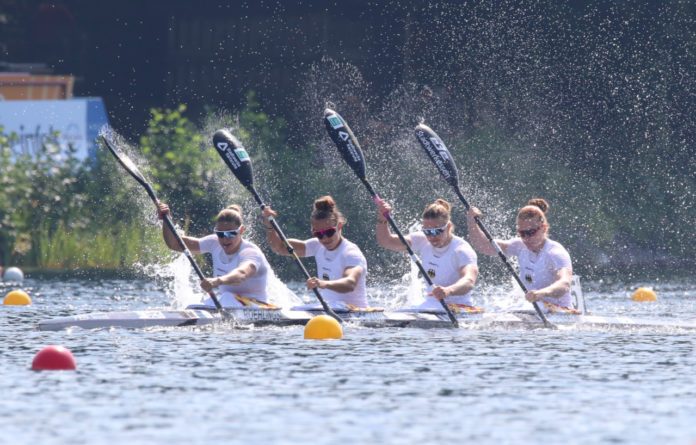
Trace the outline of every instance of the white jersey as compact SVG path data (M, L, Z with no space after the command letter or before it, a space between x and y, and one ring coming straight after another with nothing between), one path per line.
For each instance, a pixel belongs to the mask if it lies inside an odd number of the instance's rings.
M537 290L542 289L554 283L557 279L557 272L563 268L569 268L572 274L572 265L570 256L566 249L558 242L547 239L539 253L535 253L528 249L520 238L513 238L509 243L506 253L511 256L517 256L519 260L520 276L526 287L530 290ZM570 291L563 296L555 298L543 298L543 300L566 308L572 307Z
M367 301L366 290L367 262L359 247L347 239L343 238L335 250L328 250L315 237L305 241L305 257L315 257L317 265L317 277L322 280L336 280L342 278L346 269L357 266L362 267L362 273L354 291L346 293L341 293L326 289L319 289L320 294L330 306L348 304L363 308L369 306Z
M439 248L433 246L422 232L415 232L406 236L413 250L420 258L423 265L434 285L445 286L451 285L461 278L461 268L468 265L477 265L477 255L469 243L460 237L454 235L451 241L446 246ZM466 294L449 296L445 299L446 303L463 304L473 306L472 291ZM427 297L426 306L441 307L440 303L433 297Z
M243 239L237 252L231 255L225 253L216 235L210 235L198 240L201 253L211 253L213 262L214 276L223 276L245 263L252 263L256 269L256 273L237 285L220 285L215 292L219 292L218 299L223 307L240 307L244 306L235 298L236 295L256 299L267 303L269 296L267 290L268 278L270 266L263 252L253 243ZM210 298L204 303L209 304Z

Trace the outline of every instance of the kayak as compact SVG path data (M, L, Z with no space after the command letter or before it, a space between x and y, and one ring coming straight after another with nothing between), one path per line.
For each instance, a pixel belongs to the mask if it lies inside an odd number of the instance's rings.
M98 312L50 319L39 322L37 328L42 331L54 331L71 328L93 329L116 328L137 329L159 327L205 326L215 323L225 323L235 327L264 326L290 326L305 325L311 318L324 313L320 305L291 308L269 308L252 307L228 308L219 313L213 306L193 305L181 310L161 309L115 312ZM546 315L550 322L559 327L575 328L583 326L620 329L643 328L666 330L696 330L696 320L676 321L672 318L636 318L621 316L601 316L588 313L578 276L574 276L571 288L574 313L550 313ZM338 307L335 312L349 325L377 328L448 328L453 327L447 314L440 310L385 310L381 308L366 308L354 310ZM475 312L459 311L456 315L460 326L473 328L504 327L531 329L543 328L544 324L533 310L505 312Z
M215 323L225 323L242 326L281 326L304 325L313 317L324 312L319 308L312 310L237 308L224 309L222 313L213 308L202 307L180 310L149 310L118 312L100 312L55 318L38 322L38 329L44 331L52 331L75 327L87 329L104 328L135 328L189 326L200 326ZM335 310L345 322L368 327L419 327L424 328L447 327L452 325L445 313L385 311L377 307L366 310L343 311ZM466 314L465 320L469 322L482 318L482 314Z
M323 313L320 309L310 310L240 308L226 309L221 314L213 308L203 308L178 310L149 310L118 312L102 312L49 319L38 323L38 329L44 331L53 331L71 328L96 329L111 328L126 328L133 329L159 327L203 326L215 323L223 323L238 327L259 326L283 326L304 325L313 317ZM374 328L448 328L452 326L445 312L388 311L373 309L365 311L336 311L346 324ZM579 327L644 328L674 330L679 329L696 330L696 320L678 321L668 318L636 318L621 316L602 316L586 314L577 315L561 313L547 315L548 321L560 327L575 328ZM460 326L473 328L502 327L533 329L543 328L543 324L534 311L515 311L503 313L462 313L457 315Z

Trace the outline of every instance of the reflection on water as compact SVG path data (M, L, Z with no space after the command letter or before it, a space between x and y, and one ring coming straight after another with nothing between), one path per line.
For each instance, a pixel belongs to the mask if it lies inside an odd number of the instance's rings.
M156 281L95 279L27 280L25 288L35 301L31 307L2 307L3 402L0 412L4 443L318 443L607 443L692 443L696 438L696 427L691 418L696 406L694 339L692 333L585 329L577 330L373 329L348 327L342 341L312 342L302 339L302 328L233 329L224 325L193 328L40 332L33 329L37 321L55 316L105 310L140 309L172 305L169 289ZM588 304L594 313L670 317L676 320L693 317L694 284L676 281L661 284L656 304L635 304L627 299L634 285L608 288L586 284ZM78 372L33 372L28 369L34 354L46 344L62 344L73 351L78 364ZM397 298L382 289L383 302ZM481 291L491 301L498 290Z

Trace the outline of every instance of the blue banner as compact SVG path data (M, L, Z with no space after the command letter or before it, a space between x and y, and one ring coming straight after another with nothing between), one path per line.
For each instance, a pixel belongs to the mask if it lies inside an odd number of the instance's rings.
M28 100L0 101L0 125L3 133L14 136L11 147L12 152L17 156L24 155L36 156L43 144L54 143L60 147L65 154L70 146L75 150L75 156L79 159L96 158L96 138L100 128L104 125L109 123L102 98L78 98L66 100Z

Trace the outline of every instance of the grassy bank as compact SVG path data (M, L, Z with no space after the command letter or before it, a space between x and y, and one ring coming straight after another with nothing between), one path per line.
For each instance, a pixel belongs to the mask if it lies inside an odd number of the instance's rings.
M37 243L38 255L37 267L44 270L59 269L119 269L128 268L135 264L148 264L160 262L162 258L169 256L169 251L162 241L161 229L157 227L116 223L102 231L98 232L83 230L79 231L68 229L61 225L49 236L46 231L40 236Z

